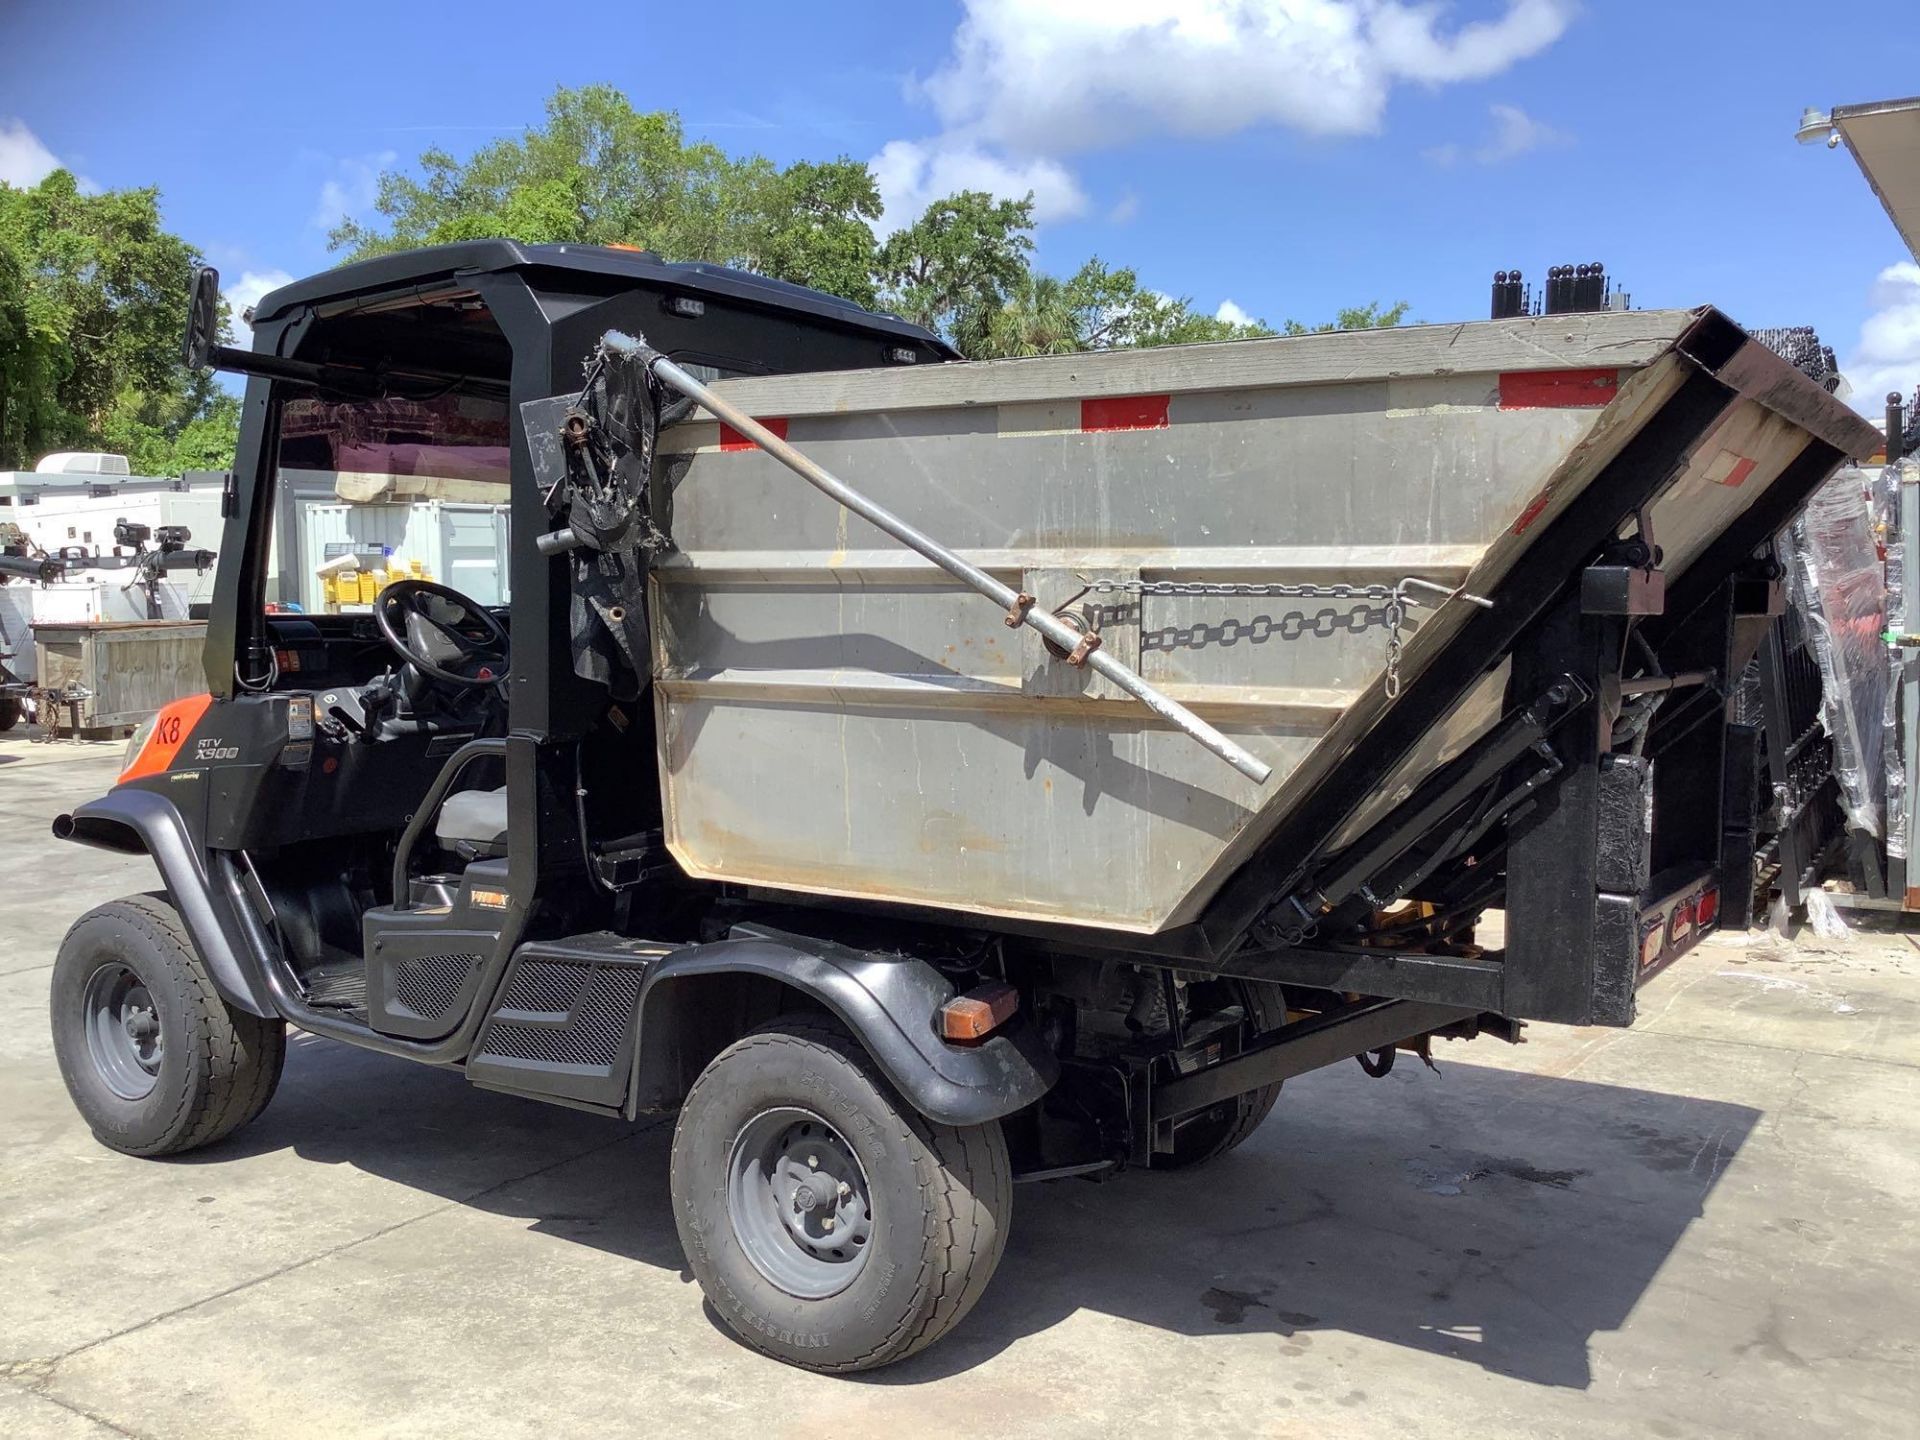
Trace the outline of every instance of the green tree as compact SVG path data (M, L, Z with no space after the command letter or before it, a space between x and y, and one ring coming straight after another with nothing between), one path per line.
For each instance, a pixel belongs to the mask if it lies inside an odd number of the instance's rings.
M58 390L69 366L57 311L44 294L28 285L32 261L24 248L13 243L9 192L0 187L0 469L22 468L40 453L61 447L75 428L59 405Z
M364 225L344 215L329 239L352 260L412 247L494 236L541 242L633 244L665 254L716 258L726 219L726 180L734 163L713 145L687 143L678 117L670 112L638 113L617 88L598 86L557 90L547 103L546 124L482 147L464 162L436 147L419 156L417 175L394 170L380 176L375 204L385 226Z
M71 173L58 170L30 189L0 185L0 468L24 468L49 451L72 447L124 450L144 473L176 473L183 443L197 463L230 464L237 407L223 403L210 374L187 371L178 353L194 250L160 223L157 191L150 188L82 195Z
M866 166L846 158L778 167L762 157L733 158L712 144L688 141L679 117L671 112L640 112L613 86L558 89L547 103L545 124L482 147L464 162L437 148L422 153L415 173L391 171L380 176L375 204L380 221L366 224L344 216L328 239L351 260L417 246L499 236L534 242L635 245L670 259L728 263L872 304L875 242L869 223L881 213L878 191Z
M1338 312L1334 321L1308 326L1292 319L1285 322L1284 333L1292 336L1350 330L1392 328L1402 323L1411 308L1409 302L1403 301L1384 307L1377 300L1364 306L1345 308Z
M196 414L181 423L176 419L171 402L152 395L126 394L116 402L98 436L103 449L127 456L132 473L144 475L177 475L189 470L222 470L232 464L240 417L240 400L235 396L214 388Z
M1274 334L1261 324L1239 324L1195 311L1189 298L1169 296L1143 286L1132 268L1111 268L1095 256L1064 280L1030 271L1010 289L966 351L973 359L1250 338Z
M741 186L744 196L734 261L747 269L842 296L869 308L877 303L875 271L877 251L872 223L881 215L880 193L866 165L843 157L826 163L798 162L781 171L759 158L742 167Z
M892 234L880 248L877 260L879 287L890 310L945 335L968 355L985 354L993 319L1029 276L1034 199L996 200L987 192L967 191L933 203L915 223Z
M554 92L541 125L482 147L463 161L438 148L423 152L414 168L380 176L373 222L343 217L329 241L350 260L416 246L496 236L539 242L638 245L670 259L726 263L891 310L944 336L971 358L1250 338L1275 333L1262 323L1237 324L1194 309L1192 301L1146 288L1135 271L1093 259L1064 278L1033 269L1034 202L967 190L934 202L912 223L877 242L873 228L882 208L874 178L864 165L846 158L779 166L761 156L734 157L706 142L690 142L673 112L640 112L613 86L594 85ZM1397 323L1406 306L1342 311L1330 328Z
M1030 270L1023 274L1000 304L989 312L972 352L974 358L995 358L1070 353L1085 349L1083 315L1075 303L1071 282Z
M1166 303L1143 328L1136 343L1143 346L1205 343L1271 337L1276 333L1262 322L1236 322L1193 309L1190 299L1182 298Z

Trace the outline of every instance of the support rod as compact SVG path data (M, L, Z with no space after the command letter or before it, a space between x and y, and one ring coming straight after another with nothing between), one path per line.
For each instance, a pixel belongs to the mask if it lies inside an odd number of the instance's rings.
M1718 672L1712 668L1663 676L1653 676L1625 679L1620 682L1620 694L1631 695L1668 692L1676 689L1715 685L1718 680Z
M1102 649L1082 650L1084 636L1008 586L852 488L707 387L675 363L627 335L611 331L602 340L609 350L648 363L658 379L689 397L809 483L990 600L1064 650L1085 655L1085 663L1254 782L1264 784L1272 774L1270 768L1191 711L1167 697Z

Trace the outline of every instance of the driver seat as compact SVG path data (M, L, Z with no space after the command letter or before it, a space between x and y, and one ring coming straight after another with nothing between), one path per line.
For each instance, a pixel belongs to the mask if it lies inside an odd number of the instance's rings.
M506 786L497 789L461 791L445 797L435 821L435 836L442 844L467 860L501 858L507 855L509 822Z

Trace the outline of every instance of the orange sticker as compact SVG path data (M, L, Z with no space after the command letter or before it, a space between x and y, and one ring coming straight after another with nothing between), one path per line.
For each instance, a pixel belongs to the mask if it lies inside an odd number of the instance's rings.
M210 705L213 697L204 693L173 701L159 711L142 747L131 764L118 778L121 783L164 771L170 767L181 746L191 734Z

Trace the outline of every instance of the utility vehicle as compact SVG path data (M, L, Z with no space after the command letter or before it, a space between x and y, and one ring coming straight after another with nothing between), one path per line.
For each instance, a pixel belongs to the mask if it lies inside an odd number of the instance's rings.
M154 857L164 888L88 912L60 947L51 996L56 1053L75 1102L105 1145L157 1157L212 1143L260 1114L280 1078L286 1027L461 1072L474 1085L626 1118L678 1111L669 1188L687 1259L719 1316L756 1350L822 1372L882 1366L926 1347L968 1313L1003 1252L1015 1183L1200 1164L1244 1142L1296 1074L1357 1057L1372 1074L1440 1039L1517 1038L1522 1020L1630 1024L1637 988L1716 925L1751 875L1751 747L1726 725L1727 690L1781 598L1766 542L1870 428L1714 310L1594 314L967 365L925 330L798 287L636 251L485 241L381 257L289 285L259 302L249 351L214 343L217 276L197 276L188 358L248 376L206 647L207 693L169 706L134 740L119 785L54 823L60 837ZM442 584L399 578L363 616L278 612L299 527L298 471L494 486L512 509L509 603L487 607ZM1478 938L1487 911L1504 910L1504 948Z

